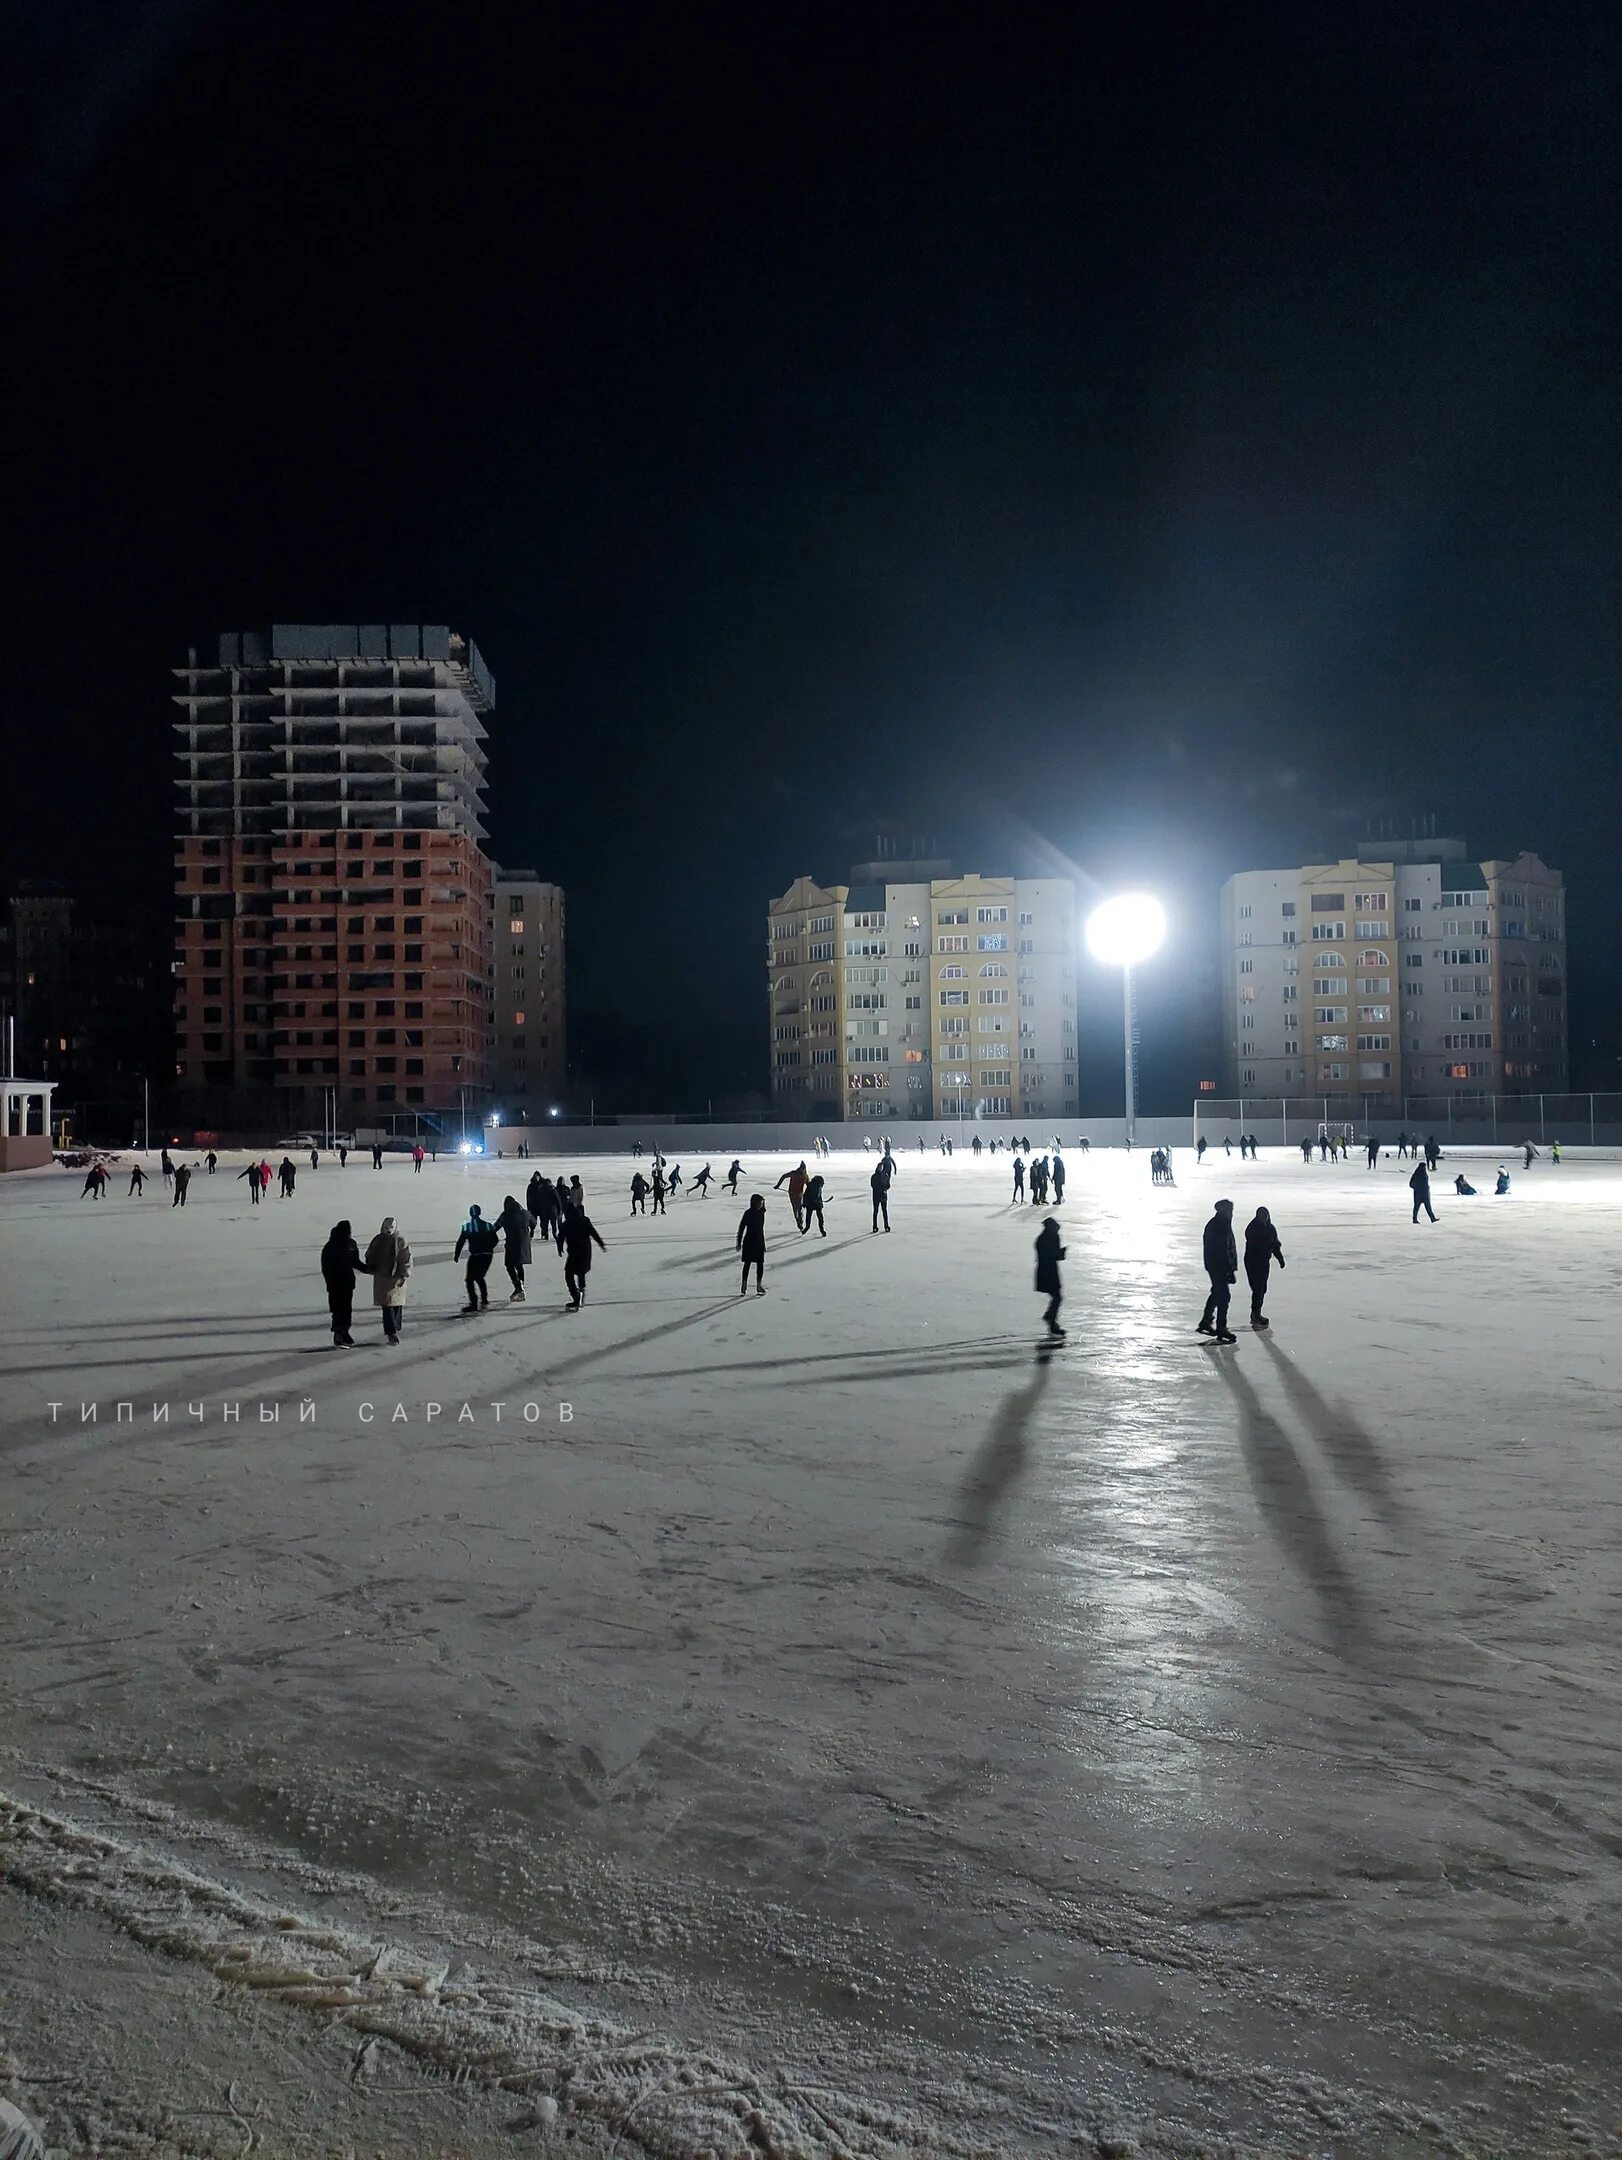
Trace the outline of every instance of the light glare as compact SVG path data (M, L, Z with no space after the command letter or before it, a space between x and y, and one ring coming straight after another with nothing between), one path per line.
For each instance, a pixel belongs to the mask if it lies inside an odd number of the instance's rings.
M1156 899L1145 893L1122 894L1099 905L1088 918L1085 931L1088 948L1094 958L1109 965L1132 966L1146 959L1158 949L1165 936L1167 924L1164 909Z

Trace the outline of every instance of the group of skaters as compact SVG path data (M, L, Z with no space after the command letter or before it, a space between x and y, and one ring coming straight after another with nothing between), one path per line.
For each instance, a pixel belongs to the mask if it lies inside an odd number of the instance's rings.
M1255 1135L1240 1134L1238 1144L1241 1159L1259 1160L1259 1143ZM1202 1165L1210 1144L1202 1133L1197 1139L1195 1149L1197 1162ZM1231 1136L1225 1136L1223 1144L1225 1156L1232 1157L1234 1144ZM1161 1149L1154 1151L1166 1155L1169 1169L1169 1150ZM1173 1182L1169 1177L1161 1182Z
M1028 1162L1024 1154L1016 1150L1012 1164L1013 1185L1012 1203L1024 1202L1028 1185L1030 1202L1035 1205L1046 1205L1051 1195L1054 1202L1062 1204L1066 1180L1066 1170L1063 1155L1056 1140L1051 1155L1045 1154Z
M1225 1198L1215 1201L1213 1214L1202 1232L1202 1257L1210 1288L1196 1331L1224 1345L1238 1341L1228 1324L1232 1285L1237 1281L1239 1255L1233 1227L1234 1201ZM1252 1326L1262 1331L1270 1327L1263 1310L1272 1265L1285 1266L1282 1246L1268 1209L1261 1205L1244 1231L1244 1268L1251 1296L1250 1318Z

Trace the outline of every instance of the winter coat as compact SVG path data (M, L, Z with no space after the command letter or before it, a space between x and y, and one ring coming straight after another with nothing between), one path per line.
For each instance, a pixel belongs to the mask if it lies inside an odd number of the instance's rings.
M1271 1221L1264 1224L1253 1220L1245 1229L1244 1265L1247 1277L1266 1276L1273 1260L1283 1267L1284 1258L1276 1227Z
M394 1226L392 1217L369 1243L362 1266L372 1274L373 1305L401 1307L405 1301L405 1288L412 1266L412 1253L409 1244Z
M358 1273L364 1270L357 1242L352 1237L340 1238L334 1235L330 1237L321 1250L320 1261L324 1281L329 1294L352 1295Z
M763 1261L765 1256L765 1221L764 1210L751 1207L741 1217L734 1244L746 1263L757 1260Z
M1045 1225L1035 1240L1036 1261L1035 1288L1038 1292L1051 1296L1060 1294L1061 1286L1059 1264L1066 1256L1066 1249L1060 1242L1060 1234L1057 1225Z
M566 1219L564 1237L565 1258L568 1265L577 1275L589 1272L591 1265L591 1249L593 1242L601 1249L606 1250L606 1246L588 1216L580 1209L571 1209Z
M1420 1162L1409 1179L1410 1187L1416 1194L1429 1195L1429 1172L1425 1162Z
M453 1262L461 1257L464 1247L472 1259L487 1258L495 1252L498 1242L497 1226L481 1216L477 1218L470 1217L460 1232L453 1255Z
M531 1259L531 1232L527 1212L514 1200L510 1198L504 1203L499 1220L504 1239L504 1258L511 1262L528 1265Z
M1215 1214L1204 1228L1202 1244L1204 1266L1208 1274L1217 1279L1234 1282L1237 1272L1237 1250L1230 1217Z
M809 1178L803 1197L802 1207L805 1212L820 1212L823 1206L825 1180L820 1174Z

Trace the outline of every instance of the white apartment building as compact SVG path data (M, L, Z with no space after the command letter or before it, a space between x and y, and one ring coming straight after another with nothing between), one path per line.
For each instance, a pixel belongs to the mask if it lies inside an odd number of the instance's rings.
M1466 860L1462 841L1372 843L1351 860L1235 874L1221 895L1222 990L1227 1090L1234 1097L1348 1096L1368 1099L1371 1114L1408 1096L1452 1096L1465 1103L1493 1094L1561 1093L1568 1086L1564 879L1532 853L1482 863Z
M785 1120L1074 1118L1078 1108L1075 891L1068 879L906 874L939 866L890 863L884 880L823 887L804 876L768 908L768 964L773 1108Z

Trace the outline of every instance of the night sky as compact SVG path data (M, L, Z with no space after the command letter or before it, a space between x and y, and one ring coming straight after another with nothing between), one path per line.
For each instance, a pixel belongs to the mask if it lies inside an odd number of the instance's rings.
M798 873L840 878L880 831L933 836L969 870L1075 863L1085 879L1152 885L1209 948L1217 885L1231 869L1339 853L1376 821L1433 817L1483 856L1529 846L1566 871L1572 892L1574 1073L1581 1084L1622 1087L1622 728L1619 724L1619 23L1616 5L1093 7L848 5L444 7L158 3L26 9L14 20L4 123L10 333L8 743L4 870L163 899L171 856L168 667L223 628L287 621L446 621L477 640L496 674L491 848L568 888L574 1028L585 1081L636 1110L765 1085L763 908ZM1200 1070L1196 968L1162 965L1148 992L1148 1107L1183 1107ZM1092 1107L1113 1107L1118 991L1084 969Z

